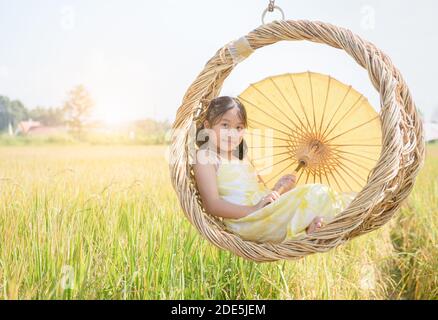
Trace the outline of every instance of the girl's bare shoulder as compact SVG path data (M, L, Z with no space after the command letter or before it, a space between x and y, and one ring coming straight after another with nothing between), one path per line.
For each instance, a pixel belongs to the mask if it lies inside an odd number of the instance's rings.
M203 149L198 149L196 153L196 164L209 165L207 164L213 165L216 170L218 166L220 161L215 153L209 150Z

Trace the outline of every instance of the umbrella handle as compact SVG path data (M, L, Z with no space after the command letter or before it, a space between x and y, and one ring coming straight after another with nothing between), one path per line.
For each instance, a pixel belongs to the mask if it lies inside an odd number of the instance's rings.
M300 159L299 164L294 171L297 172L301 169L301 168L306 166L306 162L302 160L301 161Z
M306 166L306 162L302 160L301 161L300 159L299 164L295 170L293 171L298 172L301 168ZM276 191L280 194L283 194L285 190L286 189L282 186L278 188L274 188L274 191Z

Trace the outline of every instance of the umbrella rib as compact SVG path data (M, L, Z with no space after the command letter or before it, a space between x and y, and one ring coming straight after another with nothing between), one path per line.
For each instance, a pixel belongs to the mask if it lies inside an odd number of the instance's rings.
M340 161L336 158L337 159L333 159L341 166L338 167L345 167L345 169L347 169L352 173L353 173L360 179L364 180L365 183L365 180L354 170L345 164ZM348 159L343 158L343 159L348 160ZM352 175L351 178L353 178ZM369 169L364 169L367 170Z
M318 167L318 173L321 185L323 183L322 180L321 169L322 168Z
M266 188L267 188L267 186L264 180L262 179L253 163L253 162L250 158L249 156L248 159L250 163L256 172L257 176L261 181Z
M327 164L325 162L323 166L322 167L323 172L324 170L325 176L326 178L329 186L331 186L332 183L330 182L329 178L329 174L327 174L326 168ZM339 184L338 187L339 188L340 188ZM330 173L331 175L331 172Z
M313 176L313 183L316 183L316 170L312 168L310 168L310 172Z
M325 136L325 137L329 137L328 136L337 126L350 112L356 105L360 105L358 106L362 105L358 103L363 100L365 100L364 99L363 95L360 95L359 97L349 110L344 114L330 130Z
M332 151L337 152L342 151L346 152L345 151L340 149L341 147L330 145ZM372 155L375 155L376 153L377 152L373 152L365 150L361 149L363 150L360 150L360 152Z
M378 159L369 158L369 157L356 153L345 151L337 149L332 150L335 152L336 152L348 154L355 155L359 157L360 157L373 161L378 161Z
M359 179L363 181L363 183L366 183L366 179L365 179L359 175L352 169L345 165L344 166L344 170L348 169L348 170L356 175ZM359 184L361 183L357 181L359 180L353 179L359 186L362 186L362 184Z
M246 102L253 105L256 108L264 113L268 115L273 119L279 122L284 126L290 130L293 131L295 131L295 129L293 129L286 124L279 120L273 116L269 114L263 110L260 107L249 101L244 98L239 98ZM280 108L267 97L257 88L252 84L250 85L254 88L259 92L273 105L288 119L292 122L293 125L296 125L295 124Z
M369 138L367 137L362 139L356 138L350 140L354 140L354 142L367 141L374 139L378 139L381 140L381 136L379 137L369 137Z
M283 110L269 99L266 95L253 85L251 83L251 87L252 86L259 92L284 115L295 127L299 127ZM269 79L272 83L276 89L284 99L284 97L281 91L278 87L274 80L270 77ZM300 120L299 117L298 120ZM287 100L286 101L287 103Z
M270 178L267 183L269 183L269 182L277 177L283 172L290 167L295 163L297 162L295 161L292 162L286 167L278 173L275 176Z
M348 147L355 146L365 146L376 147L380 147L383 145L379 144L330 144L330 146L350 146Z
M308 72L308 77L310 86L311 94L312 106L313 114L313 118L315 134L316 134L316 126L315 109L314 102L313 89L313 85L311 79L311 74L312 73Z
M331 170L329 172L333 177L333 178L335 181L337 185L339 190L343 190L342 189L340 185L332 171L333 170L334 171L336 171L337 172L334 166L330 164L329 164L332 170ZM324 169L325 173L326 172L325 170L325 166ZM328 176L327 174L327 178L328 180Z
M348 187L351 190L353 190L349 183L345 180L338 170L338 168L341 168L341 166L339 166L339 162L333 166L333 170L337 172L339 176L344 182ZM348 172L347 174L353 179Z
M286 146L286 145L275 145L272 147L291 147L296 148L296 145L294 140L292 139L285 139L273 136L269 138L271 138L276 139L290 143L292 143L292 147L290 144ZM269 136L254 134L256 133L251 133L251 135L254 135L267 138ZM247 146L250 148L263 148L267 146L258 146L260 147L252 146Z
M288 142L290 141L290 139L286 139L278 137L272 136L273 139L276 139ZM266 137L265 138L269 136L256 134L252 132L251 131L250 135L254 135L262 137Z
M295 85L295 83L291 74L289 74L289 77L292 82L293 87L295 91L300 102L301 109L302 109L306 119L309 126L309 129L311 129L311 126L305 110L300 96ZM313 133L312 129L311 132Z
M252 119L248 117L248 120L251 121L258 123L263 126L267 127L275 131L281 132L282 133L289 137L291 139L280 139L288 142L293 141L294 145L295 148L296 146L295 140L296 140L295 135L292 135L283 131L279 129L267 126L264 124L256 120ZM292 133L295 134L295 132ZM279 139L278 137L277 139ZM292 139L293 137L294 139Z
M339 178L343 180L343 181L347 186L350 190L352 190L351 186L349 184L344 178L342 174L338 171L339 165L339 163L335 161L337 160L333 158L332 159L328 159L330 160L328 161L332 169L331 173L332 172L336 172L338 174ZM332 173L333 178L334 178L337 183L339 188L342 190L337 180L336 179L334 174Z
M241 99L245 102L250 104L254 106L254 107L267 115L273 119L277 121L287 128L288 129L292 131L294 131L294 129L293 129L281 121L270 114L261 109L260 107L249 101L243 98L239 98ZM255 89L255 85L254 87L251 83L251 87L252 85ZM268 99L271 103L272 105L272 102ZM258 90L257 87L256 89Z
M284 158L286 159L282 159L282 160L271 165L260 170L261 171L263 171L269 168L273 167L273 166L283 162L289 159L289 157Z
M256 120L252 119L248 117L248 120L251 121L258 123L261 125L271 129L282 133L286 135L286 136L290 136L290 134L283 131L277 128L271 127L264 124Z
M345 160L350 162L363 169L366 171L368 171L371 169L361 166L363 165L358 164L352 160L344 157L338 154L337 157L338 157Z
M322 136L325 136L325 133L330 126L331 122L332 122L334 117L337 113L340 108L343 104L345 100L350 92L352 88L352 86L350 85L341 102L338 106L334 113L333 114L322 134Z
M277 90L280 94L284 100L288 105L295 116L298 120L300 122L301 126L305 128L305 125L298 116L292 106L286 98L283 93L278 87L274 81L272 80L273 83ZM290 119L296 127L301 127L299 126L298 126Z
M325 100L324 107L321 120L319 131L318 133L319 137L321 137L320 135L322 130L322 126L324 121L324 118L326 110L328 100L329 92L330 92L331 76L328 77L328 82L327 87Z
M330 187L331 183L327 174L325 167L325 165L324 165L320 168L322 168L321 172L323 169L326 178L327 180L328 185L329 185Z
M300 180L302 175L304 171L305 170L301 170L301 172L296 182L297 182L298 185L299 180Z
M309 170L312 172L313 178L313 183L317 182L316 181L316 170L314 169Z
M339 168L342 170L347 174L349 175L351 179L352 179L360 186L362 186L353 176L348 173L345 169L346 169L350 170L353 173L357 175L357 173L352 169L347 166L338 160L336 158L336 162L337 161L339 165L340 163ZM362 177L358 176L359 178L363 179ZM366 183L366 180L363 181ZM345 168L344 170L344 166Z
M329 142L335 139L340 136L345 134L351 131L361 127L369 123L374 120L379 118L379 115L377 115L377 116L357 126L347 130L340 134L325 141L325 143Z
M265 146L248 146L248 148L268 148ZM273 146L278 148L281 147L286 147L284 148L289 147L291 146L289 145L280 145L276 146Z
M253 161L256 160L264 159L268 157L273 157L281 155L288 153L290 153L289 149L288 151L283 152L271 155L269 155L262 157L253 159Z

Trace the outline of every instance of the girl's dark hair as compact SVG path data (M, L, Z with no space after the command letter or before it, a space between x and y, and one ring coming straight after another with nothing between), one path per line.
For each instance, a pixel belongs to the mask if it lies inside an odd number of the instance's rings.
M227 96L221 96L215 98L211 100L206 110L202 112L201 116L200 116L196 132L196 143L198 147L203 148L203 146L206 146L209 138L208 135L204 137L198 136L199 132L204 129L204 121L207 120L211 127L212 126L219 122L224 114L229 110L236 107L239 109L239 116L246 129L248 124L246 110L244 106L238 98ZM247 144L243 138L242 141L237 148L233 150L232 154L242 160L247 152Z

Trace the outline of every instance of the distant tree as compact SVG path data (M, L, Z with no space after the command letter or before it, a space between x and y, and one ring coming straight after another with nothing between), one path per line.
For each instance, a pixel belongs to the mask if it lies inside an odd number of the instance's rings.
M47 126L59 126L65 124L65 113L64 108L60 107L55 108L53 107L45 108L40 106L33 109L28 112L30 118L43 124Z
M438 108L437 106L432 114L431 118L431 122L436 123L438 123Z
M63 111L65 112L66 122L69 127L74 135L79 138L81 137L85 123L89 117L94 106L94 103L89 93L83 85L78 85L68 93L69 97L64 106Z
M134 122L135 125L138 130L145 134L152 134L163 133L167 131L171 126L171 125L167 120L163 121L157 121L153 119L144 119L142 120L138 120Z
M5 130L11 121L12 115L11 117L9 106L9 99L5 98L7 97L0 96L0 131L1 131Z
M28 110L24 106L19 100L15 100L11 101L8 97L4 96L0 96L0 131L4 131L8 129L10 123L14 127L16 127L20 121L26 120L28 117Z

